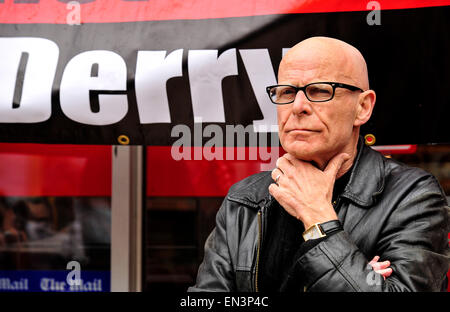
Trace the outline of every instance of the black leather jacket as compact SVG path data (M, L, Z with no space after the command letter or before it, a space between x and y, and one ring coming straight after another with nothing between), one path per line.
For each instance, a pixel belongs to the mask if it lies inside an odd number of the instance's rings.
M298 291L446 291L446 274L449 268L450 251L448 237L450 229L450 209L444 194L434 176L420 169L409 167L388 158L362 144L361 139L349 182L337 202L339 209L338 216L345 229L319 243L296 260L296 274L289 277ZM267 219L267 213L274 201L268 192L268 187L273 181L269 171L250 176L232 186L216 216L216 226L206 241L204 259L199 268L196 284L187 291L258 291L258 268ZM393 274L385 280L378 274L374 273L367 262L378 254L381 261L390 260Z

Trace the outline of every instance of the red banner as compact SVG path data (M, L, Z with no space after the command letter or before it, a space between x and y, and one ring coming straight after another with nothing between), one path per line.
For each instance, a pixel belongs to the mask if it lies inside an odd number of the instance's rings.
M419 0L383 0L375 1L381 6L377 8L372 6L370 1L364 0L355 0L351 1L333 0L326 1L320 0L284 0L280 1L272 0L247 1L237 0L230 0L226 1L220 0L211 1L205 0L179 0L175 1L159 0L144 1L102 0L79 1L79 7L60 1L52 0L38 1L34 3L15 3L11 0L0 3L0 23L45 23L66 24L68 16L80 9L81 23L104 23L185 19L202 19L253 16L280 14L303 13L341 12L348 11L362 11L376 9L387 10L442 6L450 5L450 0L431 0L427 1Z

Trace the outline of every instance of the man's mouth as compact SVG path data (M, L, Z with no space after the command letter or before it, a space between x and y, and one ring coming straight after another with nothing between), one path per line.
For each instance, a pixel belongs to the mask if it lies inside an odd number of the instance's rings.
M301 128L302 129L292 129L285 131L288 133L292 132L293 133L297 133L302 134L303 132L303 134L319 132L318 130L314 130Z

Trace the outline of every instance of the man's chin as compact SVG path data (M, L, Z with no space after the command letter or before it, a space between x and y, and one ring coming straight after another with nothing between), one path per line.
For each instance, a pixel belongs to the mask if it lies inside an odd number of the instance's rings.
M294 156L298 159L305 161L311 161L315 159L319 155L320 149L316 146L310 143L309 143L302 141L296 141L296 142L286 145L288 146L283 146L284 150L288 153Z

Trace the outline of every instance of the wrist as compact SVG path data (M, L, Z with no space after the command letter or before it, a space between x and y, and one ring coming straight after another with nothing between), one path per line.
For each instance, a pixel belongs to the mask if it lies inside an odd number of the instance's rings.
M303 218L299 219L301 220L303 224L305 229L307 229L313 225L319 223L323 223L334 220L338 220L338 217L333 208L333 207L330 202L329 206L331 206L325 210L327 210L327 214L324 213L319 216L307 216Z

